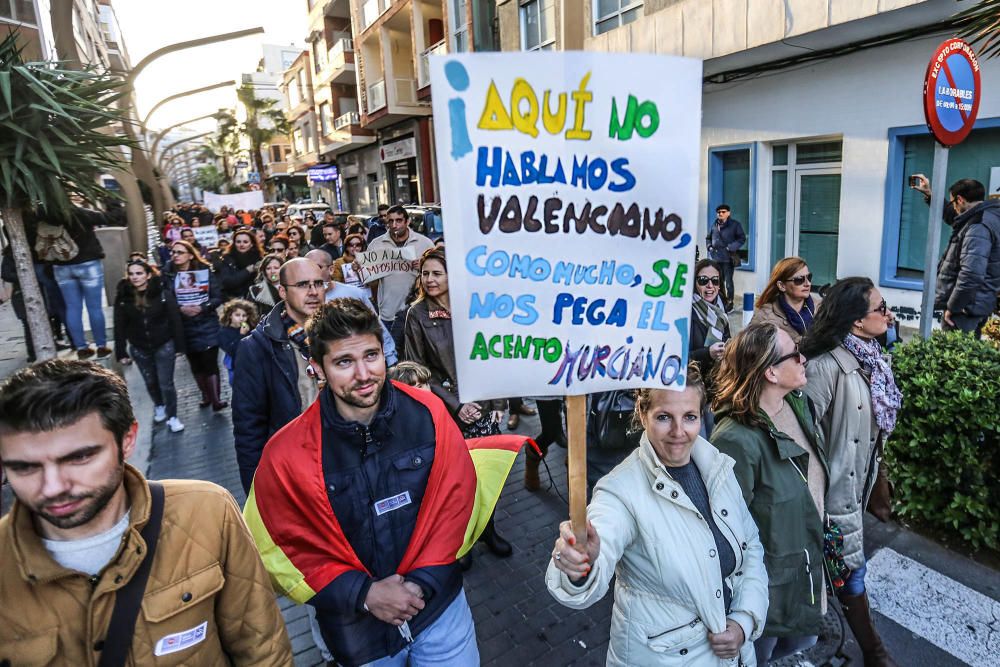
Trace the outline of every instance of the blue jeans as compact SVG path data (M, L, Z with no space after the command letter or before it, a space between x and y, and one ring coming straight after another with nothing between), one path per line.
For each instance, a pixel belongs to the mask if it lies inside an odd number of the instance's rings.
M471 611L463 589L436 620L399 653L369 663L363 667L433 667L474 666L480 664L480 660Z
M839 592L840 595L855 596L861 595L866 592L864 582L866 571L866 561L858 569L851 571L843 586Z
M102 307L102 294L104 287L104 274L102 261L98 259L78 264L54 266L54 274L66 305L66 324L72 343L77 350L87 347L82 318L84 302L86 305L95 344L99 347L106 347L107 341L106 323Z
M130 354L142 376L150 396L156 406L165 406L168 418L177 416L177 399L174 383L175 343L170 340L154 350L143 350L134 346L129 346Z

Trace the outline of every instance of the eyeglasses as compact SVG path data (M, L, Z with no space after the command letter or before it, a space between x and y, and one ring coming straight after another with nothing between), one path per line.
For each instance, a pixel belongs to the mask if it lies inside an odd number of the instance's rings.
M175 249L176 250L171 250L170 255L174 256L185 255L189 253L185 250Z
M363 244L361 243L348 243L347 246L349 248L363 248Z
M697 285L702 286L706 286L710 283L715 286L720 286L721 280L719 276L697 276L696 281Z
M812 283L813 277L813 273L808 273L803 276L796 276L783 282L788 282L792 283L797 286L800 286L807 282Z
M280 246L271 246L271 251L274 252L283 252L287 249L285 247L278 245Z
M793 358L797 363L802 364L802 357L797 344L792 352L781 357L772 364L772 366L777 366Z
M888 315L887 314L888 308L885 299L882 299L880 305L873 310L869 311L871 313L879 313L884 316Z
M322 280L314 280L312 281L302 281L291 284L286 284L282 283L283 286L287 288L292 287L299 289L306 290L314 289L318 291L322 290L325 291L329 282Z

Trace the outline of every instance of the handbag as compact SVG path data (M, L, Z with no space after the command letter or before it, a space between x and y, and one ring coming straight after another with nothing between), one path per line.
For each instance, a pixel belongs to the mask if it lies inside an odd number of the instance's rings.
M161 528L164 505L164 488L159 482L147 481L151 497L150 517L139 533L146 544L146 554L132 578L117 592L115 602L100 658L97 667L124 667L131 649L137 617L139 612L150 573Z
M836 591L843 587L851 573L844 560L844 542L842 528L827 515L824 527L823 542L823 550L824 560L832 587Z
M887 523L891 520L892 510L892 491L885 467L885 463L880 443L879 450L879 458L883 459L878 467L866 510L883 523Z
M64 226L55 226L45 222L39 222L37 226L37 235L35 245L36 254L41 262L63 262L71 260L77 256L79 248Z

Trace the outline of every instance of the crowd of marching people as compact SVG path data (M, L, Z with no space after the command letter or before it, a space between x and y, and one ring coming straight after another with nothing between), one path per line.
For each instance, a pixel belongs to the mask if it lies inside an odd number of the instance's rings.
M160 247L129 259L115 294L112 350L92 294L102 254L91 224L74 227L76 253L54 268L66 312L60 316L78 359L44 362L20 371L0 386L0 458L19 503L0 524L0 559L17 565L0 571L0 592L24 604L0 606L0 664L43 664L59 651L68 664L85 664L122 642L136 662L183 650L186 664L291 664L290 646L271 588L308 607L314 640L330 665L478 665L475 629L461 582L477 540L500 558L513 554L492 514L512 459L525 449L525 489L540 491L539 469L552 445L567 444L560 397L536 397L542 430L533 441L502 431L533 410L520 399L462 402L458 391L446 244L414 231L403 206L384 207L368 222L332 214L293 219L274 209L209 211L195 204L177 206L165 216ZM806 258L788 257L776 263L749 325L735 334L730 323L734 266L746 236L723 204L707 239L708 255L694 266L688 373L683 391L647 389L590 396L587 429L590 502L585 536L561 523L544 579L551 596L570 609L588 608L615 586L608 665L762 665L813 646L836 597L869 665L894 665L873 624L865 588L864 511L888 520L890 487L881 457L903 401L885 351L897 339L893 315L875 284L866 277L843 278L817 294ZM242 521L229 494L206 482L150 482L124 461L135 445L136 422L123 381L90 358L114 355L121 364L136 364L155 406L152 420L180 433L174 359L185 356L206 410L231 409L237 463L247 500ZM940 296L951 325L974 330L980 292L1000 289L1000 248L987 248L979 288L961 271ZM961 263L963 232L997 223L975 186L960 180L951 189L958 249L946 251L945 262ZM408 249L409 265L372 283L360 281L357 260L367 250ZM80 304L87 302L96 350L84 340ZM58 238L42 248L45 258L67 248Z

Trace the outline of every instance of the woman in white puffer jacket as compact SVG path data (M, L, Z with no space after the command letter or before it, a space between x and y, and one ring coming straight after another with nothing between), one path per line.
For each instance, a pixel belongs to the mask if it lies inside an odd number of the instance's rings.
M577 610L591 606L606 594L612 575L617 574L607 666L677 666L757 665L753 645L763 629L768 609L768 587L761 542L733 471L734 461L698 436L705 392L697 371L690 368L685 391L641 389L635 409L645 431L638 449L596 485L588 513L588 543L576 546L569 521L562 523L545 579L550 592L561 604Z

